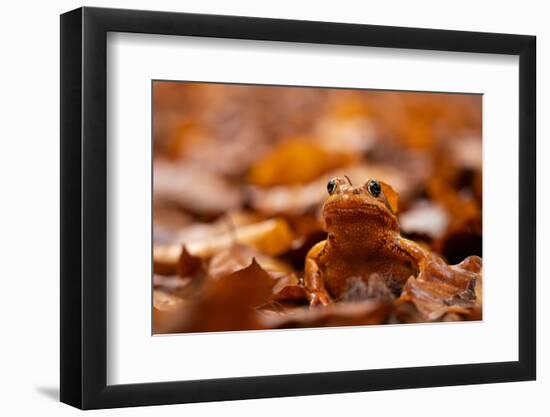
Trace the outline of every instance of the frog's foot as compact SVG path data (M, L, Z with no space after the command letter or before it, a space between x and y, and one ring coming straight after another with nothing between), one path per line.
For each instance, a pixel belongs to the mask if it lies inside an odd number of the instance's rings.
M310 305L311 307L322 306L326 306L332 303L332 301L328 293L323 291L314 291L316 292L311 292L309 296L310 301Z

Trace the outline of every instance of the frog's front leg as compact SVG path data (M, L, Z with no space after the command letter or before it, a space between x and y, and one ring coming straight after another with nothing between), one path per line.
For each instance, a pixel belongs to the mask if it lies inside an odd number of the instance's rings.
M427 262L432 256L430 252L415 242L404 238L399 235L396 240L397 244L396 246L398 250L403 252L405 256L412 260L417 267L418 271L422 271L425 267Z
M311 306L321 305L325 306L331 303L331 298L326 289L322 272L319 267L319 257L326 244L326 241L321 241L312 247L306 256L305 265L305 274L304 283L308 292L308 296Z

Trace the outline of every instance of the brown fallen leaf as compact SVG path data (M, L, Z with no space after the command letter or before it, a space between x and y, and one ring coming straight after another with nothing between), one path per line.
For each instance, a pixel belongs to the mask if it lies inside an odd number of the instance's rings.
M210 260L208 272L209 279L216 279L237 271L243 269L254 261L274 279L273 293L270 299L270 302L288 301L298 303L305 303L307 300L307 294L305 289L300 283L291 266L281 260L261 254L249 247L240 244L236 244L231 247L218 253Z
M190 278L184 278L175 275L169 276L154 274L153 279L153 286L155 289L159 289L166 292L175 292L180 290L188 286L190 282Z
M273 293L270 300L272 302L289 302L301 304L308 304L308 296L307 291L298 278L295 273L289 273L278 277L277 281L273 288Z
M380 138L376 125L368 115L369 111L363 104L358 102L352 103L348 99L344 106L337 104L337 108L332 109L331 113L326 117L318 119L315 131L319 144L329 151L345 152L350 154L361 155L369 151Z
M266 272L275 277L288 274L292 272L292 268L284 262L276 258L264 255L248 246L236 243L230 247L219 252L211 258L208 268L208 278L218 278L240 270L251 264L254 259Z
M409 235L425 235L432 239L436 239L440 237L445 233L449 220L447 212L440 206L425 200L420 200L414 204L411 208L399 216L399 221L402 232Z
M176 308L182 301L182 299L178 297L160 290L155 290L153 293L153 307L158 310L163 311L170 310Z
M194 278L204 277L206 267L202 259L196 256L191 255L185 245L180 244L176 245L154 245L153 266L155 274L164 275L177 275L181 277Z
M271 297L274 279L253 260L249 266L233 273L216 279L206 280L203 287L196 297L180 315L181 321L172 327L171 332L196 332L219 331L249 330L266 328L260 319L260 313L255 309L264 303Z
M333 169L350 164L356 158L351 154L347 154L335 151L329 152L319 145L311 138L293 137L279 144L269 153L250 168L248 178L250 183L263 187L268 187L278 185L289 185L306 183Z
M155 274L166 275L176 275L177 273L178 260L182 252L183 245L179 244L163 245L155 244L153 248L153 268Z
M195 167L189 164L175 163L156 159L154 163L153 187L155 200L176 204L187 211L201 215L218 215L230 210L240 208L243 196L239 188L233 185L221 176L213 173L202 167Z
M228 232L218 235L195 241L186 242L185 246L189 254L206 259L211 257L221 251L229 248L236 243L247 245L255 249L268 256L276 256L288 250L294 240L294 235L286 222L280 218L276 218L254 224L235 228L233 232ZM173 271L181 255L182 245L178 244L173 244L169 245L155 245L153 251L153 256L155 264L155 272L158 264L159 271ZM170 274L175 272L167 272Z
M322 308L313 308L305 307L293 310L284 314L268 311L263 313L263 323L266 328L297 328L320 327L350 326L363 325L372 325L384 323L392 310L392 304L386 301L372 300L358 302L338 302Z
M153 292L153 307L152 311L153 315L153 333L162 333L169 332L173 327L175 322L177 322L177 318L185 305L184 301L180 297L161 290L155 289Z
M176 266L176 270L177 274L181 277L185 277L195 279L202 279L206 274L206 267L204 261L199 257L191 255L186 248L185 245L182 245L181 252Z
M280 302L288 302L306 305L309 301L307 291L303 285L295 284L283 284L280 288L274 289L273 294L271 301Z
M476 285L481 272L481 258L472 256L464 260L461 264L449 266L440 258L434 256L427 264L424 270L416 277L409 278L398 301L399 303L410 302L414 304L425 320L434 321L449 313L455 313L466 316L470 315L474 308L480 304L476 297Z
M167 243L174 242L177 237L177 231L188 226L193 220L191 216L183 211L175 205L171 204L163 204L155 200L153 210L153 241L156 243Z
M213 221L203 222L194 222L186 226L175 231L174 238L170 243L186 243L204 240L217 236L229 233L233 233L235 229L245 226L255 224L266 219L254 212L248 211L237 210L235 211L230 211Z

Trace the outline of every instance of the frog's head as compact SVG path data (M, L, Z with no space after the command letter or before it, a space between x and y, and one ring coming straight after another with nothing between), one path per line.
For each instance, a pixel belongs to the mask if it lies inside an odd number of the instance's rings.
M348 177L333 177L327 183L328 198L323 205L323 216L327 232L332 233L344 232L352 235L368 231L372 232L388 230L399 231L399 226L396 216L398 195L389 185L372 178L359 185L353 186Z

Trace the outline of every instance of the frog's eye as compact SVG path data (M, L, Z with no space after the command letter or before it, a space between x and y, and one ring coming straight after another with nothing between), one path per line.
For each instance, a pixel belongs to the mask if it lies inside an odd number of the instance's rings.
M327 190L329 194L330 195L331 195L335 192L337 187L337 183L335 179L330 179L327 184Z
M368 192L374 197L378 197L379 196L381 192L381 188L380 183L376 180L373 179L368 182L367 187Z

